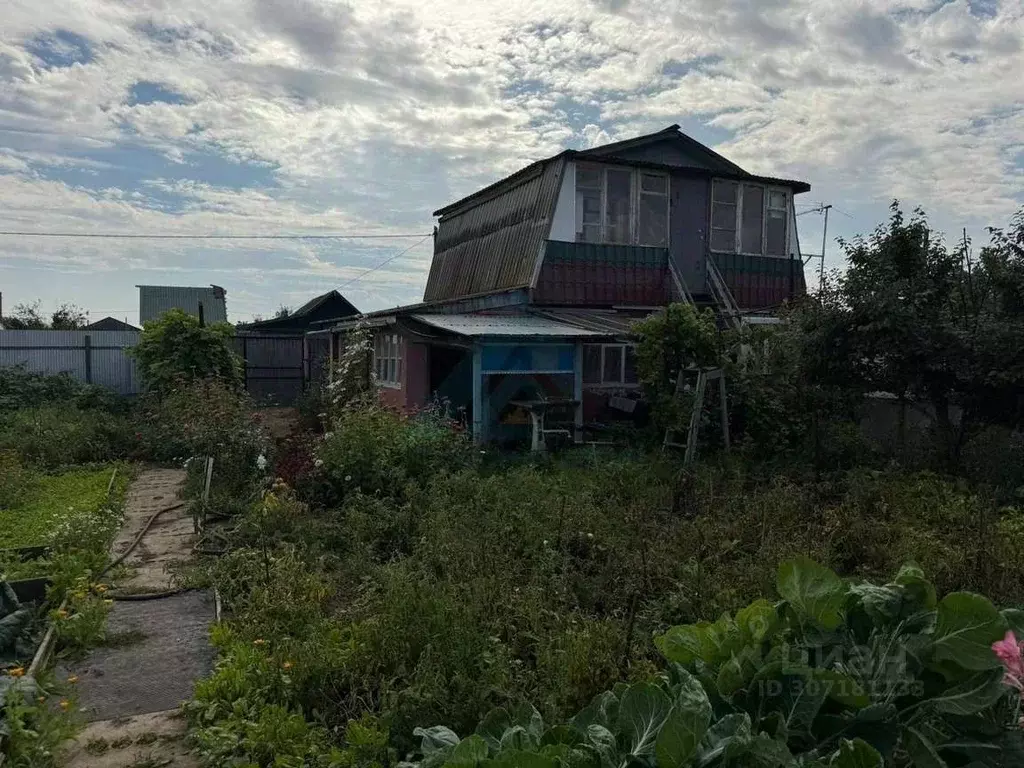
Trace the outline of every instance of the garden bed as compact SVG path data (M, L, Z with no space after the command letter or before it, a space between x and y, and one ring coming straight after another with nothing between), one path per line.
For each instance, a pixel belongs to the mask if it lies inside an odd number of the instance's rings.
M80 516L92 514L106 505L112 492L116 495L123 493L129 479L124 472L119 472L113 489L109 489L112 472L112 466L98 466L89 468L79 468L55 474L30 473L17 502L6 509L0 509L0 550L21 550L7 555L17 554L19 560L25 561L23 550L46 546L61 526Z

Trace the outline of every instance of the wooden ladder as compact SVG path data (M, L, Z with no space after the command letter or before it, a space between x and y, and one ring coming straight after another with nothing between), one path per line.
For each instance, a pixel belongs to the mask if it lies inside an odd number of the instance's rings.
M721 413L723 439L726 450L730 449L730 439L726 393L726 386L724 370L720 368L686 368L679 371L674 396L679 401L685 392L687 376L691 376L696 373L695 397L684 442L679 442L676 436L682 431L672 428L667 428L663 444L663 451L668 448L684 449L684 466L689 466L695 458L701 418L704 408L708 382L717 381Z

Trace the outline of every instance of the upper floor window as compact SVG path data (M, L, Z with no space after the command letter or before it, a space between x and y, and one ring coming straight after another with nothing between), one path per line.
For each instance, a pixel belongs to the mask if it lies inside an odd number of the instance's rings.
M576 168L576 240L580 242L626 244L660 247L668 247L669 195L669 178L666 174L650 172L640 169L583 165Z
M712 192L711 251L734 252L753 255L788 256L787 239L789 208L789 195L788 190L732 181L714 180Z
M383 332L375 334L374 341L373 360L374 372L378 383L390 387L400 387L402 379L402 343L399 334L388 332Z

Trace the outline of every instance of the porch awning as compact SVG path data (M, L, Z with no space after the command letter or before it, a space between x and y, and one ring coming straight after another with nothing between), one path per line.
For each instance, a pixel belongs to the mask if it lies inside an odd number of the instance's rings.
M410 316L413 320L449 333L467 337L568 338L600 338L609 336L608 332L589 329L533 315L428 314L416 314Z

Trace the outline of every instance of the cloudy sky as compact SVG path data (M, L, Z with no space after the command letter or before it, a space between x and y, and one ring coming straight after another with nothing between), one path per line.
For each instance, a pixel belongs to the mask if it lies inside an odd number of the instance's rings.
M805 179L814 187L799 203L831 202L830 237L871 230L893 196L923 207L951 237L965 226L980 239L984 225L1005 223L1024 198L1024 0L355 0L4 0L0 30L0 230L154 233L271 233L426 234L432 227L431 211L539 157L679 124L689 133L753 172ZM135 321L138 283L219 284L227 289L230 318L243 319L339 286L361 310L420 300L430 257L430 239L188 242L0 237L0 286L5 307L39 298L47 310L67 300L89 309L93 319L109 314ZM798 219L804 251L820 251L821 217L813 212ZM362 273L390 258L391 263L356 281Z

